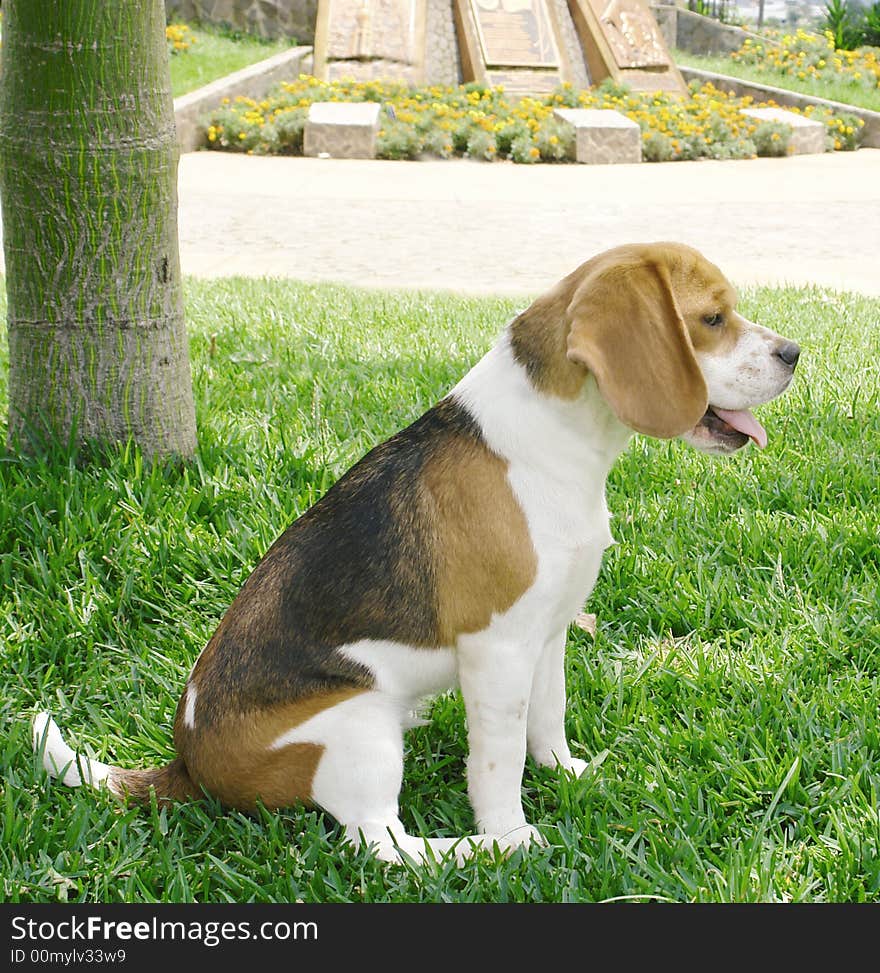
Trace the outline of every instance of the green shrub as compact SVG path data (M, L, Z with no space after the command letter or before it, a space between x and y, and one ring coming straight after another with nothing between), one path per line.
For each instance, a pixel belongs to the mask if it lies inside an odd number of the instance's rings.
M788 154L792 135L792 127L783 122L773 121L760 122L751 138L757 150L758 156L768 156L773 157L784 156Z
M301 155L303 150L303 134L308 112L306 108L288 108L280 112L268 126L268 130L265 134L272 142L274 152L281 155Z
M574 87L571 83L565 82L554 91L555 103L558 107L573 108L581 107L580 102L580 90ZM597 91L602 90L603 85L607 85L608 79L597 88ZM623 86L617 86L619 90L623 90Z
M540 150L536 145L529 130L519 134L512 140L510 151L510 157L514 162L522 164L531 164L540 161Z
M826 126L827 138L827 146L828 150L851 151L856 149L860 143L863 135L864 121L857 116L847 113L834 113L829 110L812 112L811 115L814 119L823 121Z
M825 8L825 19L822 27L832 35L835 47L840 50L852 51L863 46L880 46L880 2L876 2L869 8L853 10L847 0L829 0Z
M168 46L169 54L174 55L187 52L196 41L196 38L189 26L185 24L171 24L166 27L166 41Z
M716 143L710 157L719 160L744 159L753 158L760 154L756 144L752 138L736 137L724 142Z
M468 143L471 127L471 121L466 117L457 121L451 130L452 145L455 152L464 155L467 151Z
M572 126L554 117L550 117L542 123L534 136L534 142L539 151L542 160L546 162L569 162L574 160L576 155L576 137Z
M396 160L416 158L421 152L423 148L423 144L414 126L407 122L386 117L377 137L377 154L379 158Z
M453 153L453 146L450 134L445 130L438 127L431 127L424 134L422 138L423 146L423 152L444 159L448 159L452 157Z
M862 33L851 12L847 0L829 0L825 8L825 18L822 28L832 33L835 50L855 50L862 42Z
M496 132L496 145L499 156L503 158L512 158L513 144L517 139L529 141L529 148L532 144L531 139L531 130L525 121L518 119L508 119Z
M597 85L595 90L599 96L612 99L617 98L627 98L632 92L631 87L621 82L615 80L609 76ZM573 107L578 107L579 103L577 101Z
M497 157L497 148L494 134L482 127L472 126L469 132L466 145L466 154L468 158L494 161Z
M675 155L675 150L669 137L665 134L650 130L643 134L642 149L642 156L644 161L651 162L661 162L670 161Z
M880 0L877 1L869 8L865 10L862 26L864 35L863 40L864 44L875 47L880 47Z

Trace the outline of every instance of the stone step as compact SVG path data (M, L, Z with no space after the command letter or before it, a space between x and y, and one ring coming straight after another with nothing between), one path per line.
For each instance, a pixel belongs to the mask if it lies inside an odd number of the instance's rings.
M553 115L574 127L576 139L576 162L586 164L603 164L640 163L642 158L641 151L641 131L638 124L617 111L608 109L574 109L556 108Z
M826 130L824 124L801 115L778 107L755 108L742 109L742 113L759 121L783 122L792 128L792 136L789 148L789 154L818 154L826 152Z
M374 159L376 155L376 146L381 106L374 102L349 103L345 102L315 102L310 107L303 134L303 151L305 156L353 159Z

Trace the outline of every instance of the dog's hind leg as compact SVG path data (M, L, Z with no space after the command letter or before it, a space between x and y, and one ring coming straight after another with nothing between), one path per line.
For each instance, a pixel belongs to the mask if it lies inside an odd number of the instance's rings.
M379 860L399 863L408 858L420 862L439 860L454 852L459 861L476 848L488 845L482 836L459 838L424 838L408 834L399 818L398 799L403 777L403 728L408 709L399 700L379 691L365 691L321 713L286 733L276 744L309 743L320 745L323 750L312 780L311 801L329 813L344 827L347 838L357 847L369 845Z

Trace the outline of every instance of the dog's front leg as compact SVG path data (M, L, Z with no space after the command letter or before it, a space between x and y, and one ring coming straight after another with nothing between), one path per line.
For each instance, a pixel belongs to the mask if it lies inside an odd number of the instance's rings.
M539 765L562 768L579 776L588 766L586 762L578 758L572 757L565 732L566 689L565 684L565 651L567 632L563 631L547 641L537 662L530 697L527 728L528 752Z
M538 833L527 824L522 805L521 790L526 750L526 732L529 697L535 660L517 646L480 639L462 639L459 645L459 678L467 715L469 752L467 763L468 792L480 832L499 838L499 845L511 847L539 839Z

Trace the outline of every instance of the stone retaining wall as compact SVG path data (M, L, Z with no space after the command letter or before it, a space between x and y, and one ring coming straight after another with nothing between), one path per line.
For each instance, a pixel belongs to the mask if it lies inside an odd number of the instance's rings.
M700 55L715 54L726 54L739 49L746 39L760 40L763 44L771 43L767 39L748 31L670 4L660 3L651 5L652 12L657 20L668 46Z
M166 13L169 18L189 22L195 21L228 26L266 38L288 37L307 44L313 44L318 0L165 0Z

